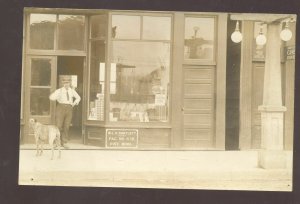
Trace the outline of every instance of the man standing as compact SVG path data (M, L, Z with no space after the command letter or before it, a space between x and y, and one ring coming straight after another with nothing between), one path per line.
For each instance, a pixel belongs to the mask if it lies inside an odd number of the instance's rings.
M61 145L66 148L68 147L65 144L69 138L68 133L72 118L73 106L78 105L81 99L77 92L73 89L71 88L70 84L71 84L69 80L65 80L64 82L63 80L63 87L58 89L49 96L49 99L53 101L57 101L58 103L57 107L56 108L56 115L55 119L56 121L56 125L59 129L62 134L61 135Z

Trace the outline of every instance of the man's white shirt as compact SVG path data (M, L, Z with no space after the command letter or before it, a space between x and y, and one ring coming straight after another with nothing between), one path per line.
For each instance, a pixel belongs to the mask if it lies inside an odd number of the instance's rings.
M55 100L59 102L61 104L69 104L73 106L74 105L78 105L81 99L80 97L74 89L70 88L68 88L68 90L64 87L63 87L59 89L58 89L49 96L50 100L55 101ZM67 93L68 91L69 98L69 100L68 101Z

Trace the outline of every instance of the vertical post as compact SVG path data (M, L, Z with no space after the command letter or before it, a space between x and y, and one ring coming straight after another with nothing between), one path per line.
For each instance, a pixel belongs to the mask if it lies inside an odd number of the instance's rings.
M225 150L225 125L226 103L226 60L227 52L226 54L227 42L226 35L223 34L227 32L227 19L228 17L226 13L218 15L218 23L217 44L218 50L216 58L217 63L216 68L216 73L215 77L216 81L215 87L216 99L216 123L215 132L216 130L215 137L215 148L221 150Z
M266 54L265 66L264 81L263 100L263 104L258 108L261 112L261 125L262 129L261 150L259 153L259 157L258 162L260 167L269 169L272 168L286 168L286 158L285 153L283 150L283 119L284 113L286 109L282 104L281 72L280 51L281 42L280 35L280 22L273 22L268 25L267 37Z
M171 138L171 148L181 148L183 139L183 132L182 105L183 107L182 100L183 95L182 92L183 86L182 82L183 68L183 62L184 38L184 23L184 19L185 21L184 13L176 12L174 15L174 34L173 41L174 45L173 50L173 58L171 74L172 74L170 79L172 84L171 89L172 93L171 94L171 99L170 103L171 109L171 113L170 118L172 123Z
M240 81L240 117L239 140L239 149L244 150L251 149L251 145L252 111L252 65L253 67L252 58L252 51L254 22L250 21L243 21L242 28L243 37L242 46L241 53L242 51L241 58Z

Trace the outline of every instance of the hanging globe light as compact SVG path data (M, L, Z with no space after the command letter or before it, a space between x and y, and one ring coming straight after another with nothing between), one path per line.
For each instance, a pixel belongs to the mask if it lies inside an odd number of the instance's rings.
M261 24L260 29L260 31L258 36L256 38L256 44L258 45L262 45L266 44L267 39L265 35L263 33L263 28Z
M288 22L286 22L285 27L281 32L280 34L280 38L284 41L289 41L292 37L292 33L290 29L287 27L289 27Z
M235 43L238 43L242 41L242 35L239 29L239 23L237 20L236 25L236 27L234 32L233 32L231 36L231 40Z

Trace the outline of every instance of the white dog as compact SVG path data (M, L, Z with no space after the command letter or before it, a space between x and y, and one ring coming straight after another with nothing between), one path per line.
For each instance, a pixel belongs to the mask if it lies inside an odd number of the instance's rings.
M60 150L61 145L60 138L60 132L58 128L56 126L52 125L45 125L38 122L34 119L30 119L30 123L33 129L35 138L36 145L36 149L37 151L36 156L42 155L43 151L43 144L47 142L48 140L48 142L51 147L52 153L51 160L53 159L54 153L54 146L55 144L58 148L59 154L58 158L60 158L61 154L61 148Z

